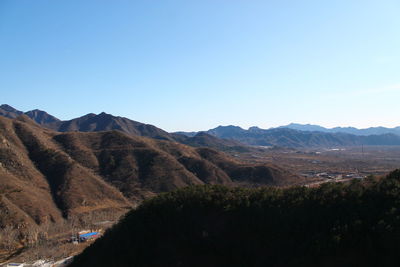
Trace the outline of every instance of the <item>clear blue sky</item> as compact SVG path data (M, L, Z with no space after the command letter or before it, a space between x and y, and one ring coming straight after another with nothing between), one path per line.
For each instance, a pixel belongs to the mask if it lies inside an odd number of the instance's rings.
M259 1L203 0L199 1L67 0L0 0L0 103L6 103L24 111L36 108L42 109L62 119L68 119L90 113L106 112L153 124L168 131L185 130L203 130L222 125L234 124L245 128L255 125L265 128L296 122L320 124L327 127L352 125L358 127L400 125L400 0L359 0L307 1L293 0Z

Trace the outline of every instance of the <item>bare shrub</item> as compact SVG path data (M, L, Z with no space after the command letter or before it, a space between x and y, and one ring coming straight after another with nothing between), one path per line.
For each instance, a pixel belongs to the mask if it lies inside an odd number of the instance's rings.
M18 231L11 226L9 225L8 225L5 227L0 231L1 241L0 243L3 248L9 252L12 252L16 247L18 243Z

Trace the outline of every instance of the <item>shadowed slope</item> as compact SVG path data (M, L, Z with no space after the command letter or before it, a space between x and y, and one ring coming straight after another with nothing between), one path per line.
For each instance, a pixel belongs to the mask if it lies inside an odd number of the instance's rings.
M176 134L173 135L176 141L195 147L207 147L220 150L221 151L231 151L244 152L248 152L256 149L251 147L250 147L236 141L232 140L217 138L217 137L204 132L200 132L195 135L193 137Z
M247 266L306 267L364 266L373 267L378 266L397 267L400 262L398 247L400 240L400 219L399 215L400 201L400 171L396 171L381 180L369 179L346 184L340 183L329 183L317 188L295 187L285 189L269 188L248 189L219 186L199 186L187 188L160 195L143 203L140 207L130 212L116 225L74 260L70 267L91 266L195 266Z
M110 209L122 211L150 196L190 185L213 184L236 185L240 184L249 186L262 185L286 185L303 182L302 178L293 175L273 166L244 164L229 157L225 154L211 149L195 148L174 142L128 135L118 131L84 132L75 132L59 133L41 127L26 116L21 116L13 120L0 117L0 184L3 209L13 209L16 222L25 216L27 221L39 223L59 220L66 216Z
M1 165L0 172L1 198L7 200L25 214L25 221L31 219L38 223L50 221L59 221L64 216L108 208L127 209L132 204L124 198L120 192L90 170L80 165L67 154L59 149L58 145L51 140L55 133L41 128L25 116L19 119L12 121L0 118L1 127L0 134L2 141L0 145ZM18 218L9 217L10 222ZM7 211L11 208L2 207Z
M59 122L61 121L57 118L51 115L46 112L41 110L36 109L23 113L26 115L36 122L37 123L42 125Z
M54 130L62 132L78 131L85 132L93 132L114 130L118 130L125 133L136 136L145 136L157 139L166 140L173 140L170 134L152 125L140 123L123 117L119 117L108 114L103 112L97 115L92 113L78 118L53 124L46 125Z
M20 115L24 113L6 104L2 104L0 107L0 116L3 116L9 118L16 118Z

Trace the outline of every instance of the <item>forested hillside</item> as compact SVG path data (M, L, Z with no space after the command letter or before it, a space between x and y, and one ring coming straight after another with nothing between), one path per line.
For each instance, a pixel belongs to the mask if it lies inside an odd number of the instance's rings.
M317 188L295 187L287 189L267 188L252 189L232 188L221 186L195 186L164 194L143 203L139 208L128 213L124 219L103 237L77 257L71 267L84 266L283 266L400 266L400 256L398 252L400 246L400 169L381 179L369 178L364 181L354 181L348 184L329 183Z

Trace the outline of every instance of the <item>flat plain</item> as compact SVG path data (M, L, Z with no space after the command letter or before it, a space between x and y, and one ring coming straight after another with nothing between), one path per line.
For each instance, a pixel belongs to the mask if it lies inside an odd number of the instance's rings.
M244 161L255 163L272 163L303 177L307 177L309 182L321 179L363 178L370 175L381 176L386 174L400 166L400 146L357 146L353 147L323 148L304 149L270 148L263 148L256 152L236 153L231 153L231 155Z

